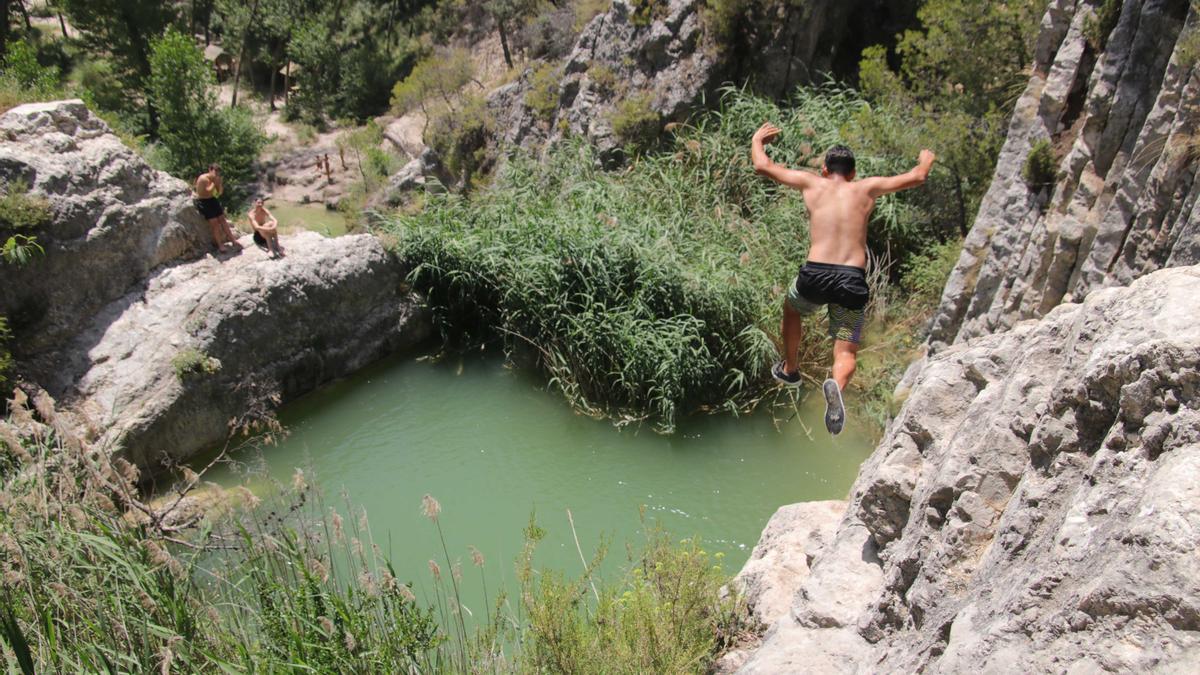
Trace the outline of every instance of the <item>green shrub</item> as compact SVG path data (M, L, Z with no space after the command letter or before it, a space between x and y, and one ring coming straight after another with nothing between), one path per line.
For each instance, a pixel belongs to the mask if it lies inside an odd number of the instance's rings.
M1034 190L1040 190L1055 183L1057 175L1057 164L1051 142L1045 138L1035 142L1032 146L1023 165L1022 176L1027 184Z
M1123 0L1103 0L1099 7L1095 7L1095 13L1086 17L1082 28L1083 34L1089 46L1098 52L1103 51L1105 47L1109 36L1119 21Z
M220 163L231 201L244 197L254 177L253 165L266 142L265 136L247 108L218 107L213 70L190 38L173 30L152 44L149 95L155 103L160 118L159 135L165 168L175 176L191 181L213 162Z
M736 594L721 595L726 576L720 564L721 554L710 557L695 540L686 539L674 545L662 529L648 526L644 549L635 557L631 555L626 574L618 583L596 586L590 573L605 555L603 547L582 577L571 581L552 569L534 575L530 559L541 531L531 526L518 571L527 623L523 631L522 670L530 672L621 673L671 673L704 672L715 654L741 632Z
M219 372L221 367L220 361L208 356L196 349L188 347L178 352L171 360L172 367L177 377L182 380L193 375L210 375Z
M14 364L11 352L8 345L11 338L11 333L5 316L0 315L0 412L5 409L7 400L12 390L9 374Z
M600 93L607 94L617 93L620 82L614 70L608 66L602 63L592 63L587 72L588 77Z
M1197 22L1194 20L1186 25L1180 37L1176 48L1180 65L1186 69L1192 68L1200 59L1200 32L1197 28ZM1200 2L1193 1L1191 5L1191 11L1193 15L1200 14Z
M622 143L637 148L645 148L654 142L661 130L661 120L659 114L651 108L652 96L648 93L639 93L618 103L610 118L614 133Z
M27 186L23 182L17 181L9 184L0 182L0 242L0 260L9 264L21 265L27 263L35 255L43 252L34 234L27 234L49 223L52 215L49 204L43 197L29 195Z
M627 0L631 10L631 23L636 26L647 26L656 20L660 20L666 17L669 10L669 4L668 0Z
M6 52L0 60L0 113L20 104L53 100L62 96L62 92L59 86L59 72L57 68L42 65L38 62L36 51L30 44L19 40L10 40Z
M489 151L489 142L493 135L494 122L485 99L479 95L473 95L465 98L458 110L446 108L436 113L430 118L426 138L450 173L466 184L488 170L494 160Z
M553 64L545 63L535 67L530 77L530 87L524 98L524 104L531 109L538 120L549 121L553 116L558 107L559 99L559 71Z
M583 144L566 143L540 163L520 156L507 163L490 187L466 197L430 195L422 212L394 217L383 226L395 238L397 254L412 268L411 281L425 295L450 347L498 344L515 358L529 357L576 407L590 413L607 413L619 420L648 418L662 428L672 428L677 415L700 409L746 409L769 393L768 369L777 355L775 344L783 289L805 257L807 212L798 193L781 190L754 173L749 161L748 140L764 119L776 120L786 132L770 150L775 157L790 157L848 140L840 134L864 103L851 91L829 88L799 92L788 108L741 92L726 91L721 110L675 132L668 152L644 154L618 175L599 170L594 150ZM885 248L914 228L902 219L924 217L919 210L890 205L913 197L908 193L882 200L873 226ZM897 173L911 168L914 157L863 151L858 162L862 175ZM824 368L823 332L813 329L803 349L812 368Z
M932 308L939 301L946 282L962 250L960 239L953 239L948 241L932 245L924 251L913 255L902 266L901 286L908 294L908 302Z

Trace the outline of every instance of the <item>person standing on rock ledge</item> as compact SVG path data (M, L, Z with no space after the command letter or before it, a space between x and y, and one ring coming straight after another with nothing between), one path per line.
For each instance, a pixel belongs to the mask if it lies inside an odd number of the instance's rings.
M887 194L920 186L925 182L936 158L928 148L920 152L917 166L904 174L855 180L855 157L848 147L838 145L829 149L820 173L792 169L773 163L763 148L778 137L781 130L767 121L754 134L752 140L752 161L756 172L781 184L801 190L810 218L810 248L807 260L789 289L783 310L782 331L785 357L772 368L773 378L788 386L799 386L801 379L798 369L797 351L802 334L802 317L826 306L829 320L829 336L834 339L832 376L823 382L822 389L826 402L825 424L830 433L836 435L842 430L846 418L842 394L854 372L869 293L865 270L867 259L866 245L868 220L878 198Z
M214 163L209 165L209 171L198 176L194 188L196 197L194 202L197 209L209 224L214 243L219 252L231 250L238 247L237 239L227 218L219 197L223 191L223 183L220 173L220 168L218 164Z

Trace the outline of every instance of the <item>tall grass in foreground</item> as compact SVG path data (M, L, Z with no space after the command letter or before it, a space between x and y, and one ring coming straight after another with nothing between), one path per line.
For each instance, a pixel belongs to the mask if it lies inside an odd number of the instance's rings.
M775 358L781 298L807 253L807 216L799 192L782 189L755 174L749 160L749 138L764 119L776 120L786 133L769 151L778 160L794 166L819 167L827 146L857 138L865 115L878 124L891 114L872 110L854 91L831 86L800 91L785 107L736 91L727 92L721 110L674 130L671 150L640 157L622 173L603 172L590 146L575 141L553 149L541 162L518 156L505 165L492 186L471 196L430 195L421 213L389 216L381 226L411 269L410 280L427 298L449 343L462 347L497 341L511 358L535 363L578 409L627 421L649 418L660 429L671 431L679 414L697 410L746 410L768 393L768 368ZM878 249L910 250L927 233L924 211L897 195L881 200L873 220ZM859 171L864 176L910 169L915 158L876 154L859 144ZM813 318L801 358L815 372L828 360L822 319Z
M692 540L673 544L661 530L649 527L645 548L629 554L627 574L607 584L595 572L606 551L602 546L577 581L534 566L535 550L544 532L531 519L518 565L519 587L515 603L498 589L485 616L470 626L464 621L459 554L444 548L434 553L427 570L395 570L374 541L364 513L329 508L300 471L276 496L261 500L245 490L199 489L203 477L184 469L172 490L149 503L137 492L138 470L63 431L50 400L41 396L31 408L18 392L9 420L0 423L0 668L7 672L391 672L700 672L743 628L735 597L720 594L726 573ZM438 503L427 494L421 506L441 534ZM473 549L469 555L482 572L483 554Z

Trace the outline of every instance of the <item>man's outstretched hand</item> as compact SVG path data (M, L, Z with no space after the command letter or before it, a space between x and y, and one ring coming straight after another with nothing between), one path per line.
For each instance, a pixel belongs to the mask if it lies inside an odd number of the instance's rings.
M777 138L782 131L769 122L766 122L754 133L753 140L764 144L769 144Z
M918 159L918 164L927 168L932 166L936 159L936 155L929 149L924 149L920 151Z

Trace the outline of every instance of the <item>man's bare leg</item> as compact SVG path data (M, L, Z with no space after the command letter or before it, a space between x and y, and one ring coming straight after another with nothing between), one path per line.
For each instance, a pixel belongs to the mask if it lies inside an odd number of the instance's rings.
M228 243L233 247L237 247L237 236L226 216L223 215L219 218L223 227L224 233Z
M784 345L784 353L785 369L787 373L796 373L798 369L798 348L802 338L803 330L801 315L792 308L785 299L783 310L783 315L781 329Z
M207 219L209 225L212 238L215 246L220 250L224 250L226 234L225 229L222 225L222 217Z
M842 340L834 340L832 376L841 390L845 390L856 369L856 355L859 348L858 344Z

